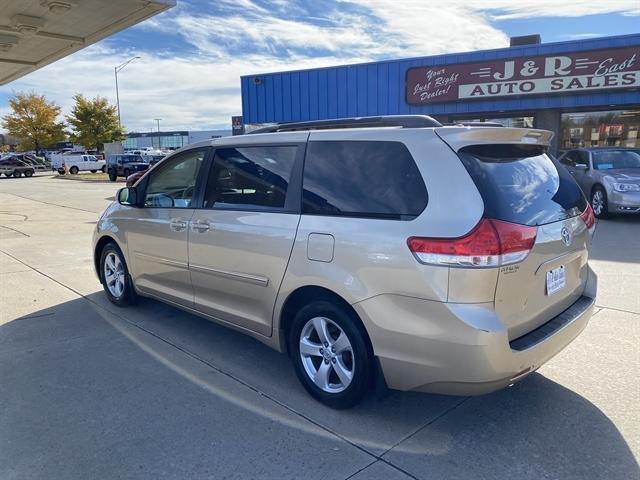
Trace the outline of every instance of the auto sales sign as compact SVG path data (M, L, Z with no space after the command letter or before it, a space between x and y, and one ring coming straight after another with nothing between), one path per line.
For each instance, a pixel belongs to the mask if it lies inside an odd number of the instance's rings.
M419 105L460 100L487 99L498 97L512 97L524 95L541 95L561 93L572 93L640 87L640 47L634 47L532 57L523 57L512 59L463 64L411 68L406 71L406 100L408 104Z

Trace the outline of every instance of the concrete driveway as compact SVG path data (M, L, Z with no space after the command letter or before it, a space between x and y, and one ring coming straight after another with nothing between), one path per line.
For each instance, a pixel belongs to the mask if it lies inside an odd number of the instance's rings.
M472 398L393 392L348 411L332 411L313 401L298 383L286 357L247 337L155 301L145 300L133 308L120 309L107 302L93 271L90 238L98 215L114 197L117 185L68 181L42 175L29 179L0 179L0 479L45 479L132 478L157 479L243 478L366 479L639 479L638 459L640 446L640 217L599 222L591 260L600 278L599 308L585 332L568 348L531 377L513 387L490 395Z

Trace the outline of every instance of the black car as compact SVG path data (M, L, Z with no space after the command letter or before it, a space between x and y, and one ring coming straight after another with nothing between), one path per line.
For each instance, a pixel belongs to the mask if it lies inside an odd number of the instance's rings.
M30 177L34 175L36 169L30 164L28 164L14 157L9 157L0 160L0 175L3 174L9 177L20 177L23 175L26 177Z
M107 156L107 172L111 181L115 182L118 177L127 177L133 173L147 170L149 168L149 164L145 162L142 156L134 154L117 154Z

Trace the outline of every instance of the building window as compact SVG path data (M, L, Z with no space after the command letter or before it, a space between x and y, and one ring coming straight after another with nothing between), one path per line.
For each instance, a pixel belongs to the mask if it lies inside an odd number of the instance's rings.
M561 115L561 131L560 148L567 149L595 146L636 147L640 147L640 109L626 110L566 113Z

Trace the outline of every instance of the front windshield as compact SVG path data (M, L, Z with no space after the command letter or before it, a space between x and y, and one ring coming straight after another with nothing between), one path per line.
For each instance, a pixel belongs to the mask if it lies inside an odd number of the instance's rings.
M626 169L631 168L640 168L640 151L630 150L611 150L613 151L593 152L593 161L594 169L599 170Z

